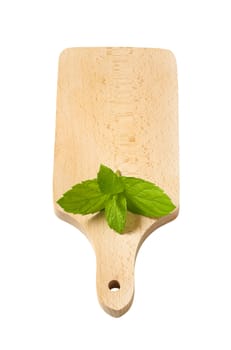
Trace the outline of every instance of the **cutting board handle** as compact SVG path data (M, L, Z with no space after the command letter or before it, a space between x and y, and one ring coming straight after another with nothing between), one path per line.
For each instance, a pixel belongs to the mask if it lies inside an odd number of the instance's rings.
M123 246L123 236L113 232L113 240L109 248L108 243L108 239L101 243L101 245L95 248L96 254L97 269L96 282L98 298L101 305L106 312L115 317L120 317L129 309L132 303L134 295L134 273L135 261L137 249L131 246Z

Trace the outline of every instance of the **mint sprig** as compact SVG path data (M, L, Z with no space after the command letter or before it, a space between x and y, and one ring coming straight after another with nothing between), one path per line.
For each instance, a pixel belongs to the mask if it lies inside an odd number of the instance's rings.
M127 210L140 215L154 218L158 218L167 215L176 208L167 194L161 188L150 182L139 178L133 177L120 176L119 172L114 172L105 165L101 165L96 179L84 181L74 186L64 194L57 202L66 212L85 215L95 213L105 209L105 217L110 228L119 233L123 233L125 227Z

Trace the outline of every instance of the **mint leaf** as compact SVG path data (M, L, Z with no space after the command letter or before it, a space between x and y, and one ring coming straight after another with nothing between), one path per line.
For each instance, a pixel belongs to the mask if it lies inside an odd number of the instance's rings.
M122 233L124 229L126 221L127 206L125 197L122 193L114 195L106 203L105 210L105 214L108 225L113 229L119 233Z
M139 214L145 216L157 218L164 216L170 213L175 207L170 198L165 194L163 190L154 184L150 182L138 178L132 177L128 177L122 176L121 178L125 186L125 194L127 202L127 206L128 210L136 214Z
M100 169L97 175L97 179L101 192L107 194L115 194L123 192L124 188L123 182L122 181L120 177L109 168L103 165L100 165Z
M74 186L61 197L57 202L65 211L71 213L76 214L80 214L84 215L97 212L102 210L105 206L106 201L108 200L109 196L102 193L100 189L96 179L84 181Z

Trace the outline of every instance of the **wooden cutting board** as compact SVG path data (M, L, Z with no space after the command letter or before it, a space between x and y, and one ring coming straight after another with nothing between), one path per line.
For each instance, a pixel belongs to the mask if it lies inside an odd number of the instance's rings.
M56 214L62 219L74 225L87 236L95 251L97 263L96 283L99 302L106 312L113 316L118 317L125 313L131 305L134 294L134 266L137 253L144 239L158 227L174 219L178 215L179 197L178 149L178 104L176 63L173 54L169 50L137 48L72 48L64 50L60 56L58 82L55 153L54 160L54 204ZM95 178L101 163L115 170L120 170L122 175L139 177L155 183L165 190L177 207L171 214L159 219L153 219L129 213L124 235L117 234L107 226L103 213L84 216L65 213L56 202L71 186L84 180Z

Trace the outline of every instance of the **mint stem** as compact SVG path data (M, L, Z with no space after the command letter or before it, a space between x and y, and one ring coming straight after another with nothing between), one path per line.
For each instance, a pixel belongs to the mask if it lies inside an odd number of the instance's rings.
M116 172L117 176L121 176L121 174L120 170L117 170Z

